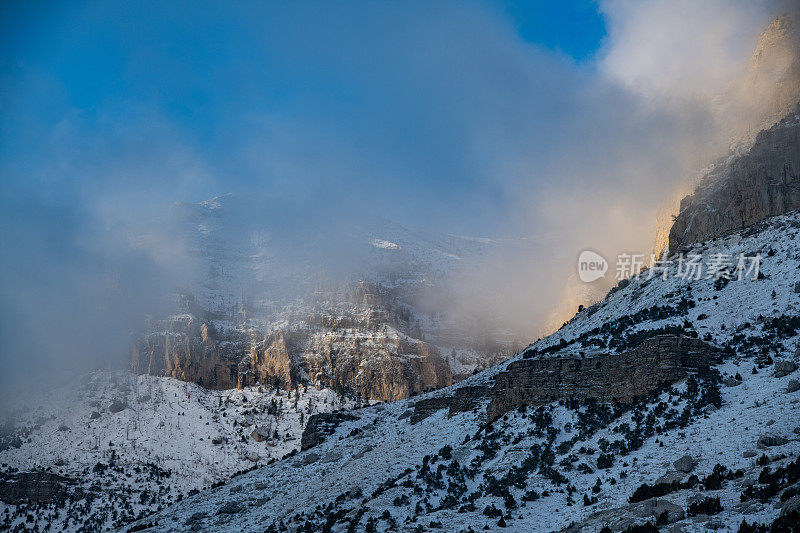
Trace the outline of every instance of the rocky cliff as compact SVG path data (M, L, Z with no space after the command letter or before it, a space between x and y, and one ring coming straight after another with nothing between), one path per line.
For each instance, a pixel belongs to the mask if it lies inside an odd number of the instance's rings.
M749 226L767 217L783 214L800 207L800 106L795 111L769 129L759 133L752 148L743 155L736 156L715 166L711 172L704 177L695 192L681 200L680 212L675 219L669 235L669 251L676 252L686 245Z
M394 400L452 384L453 377L449 367L435 346L408 336L389 328L349 321L346 328L341 318L329 317L321 319L322 325L278 329L259 338L256 331L233 330L220 332L209 322L189 312L149 324L149 333L136 338L132 350L131 365L133 372L172 377L214 389L239 388L258 385L287 389L306 383L360 396L366 399L386 401Z
M451 273L486 253L492 242L444 235L420 235L391 223L348 229L344 235L318 228L320 235L298 234L275 236L270 233L270 221L248 216L247 203L228 195L197 204L176 203L172 211L171 237L188 258L186 287L180 288L174 316L151 318L134 337L130 367L136 372L173 377L216 389L263 385L289 389L301 384L324 387L374 400L394 400L448 385L511 355L523 346L501 325L487 326L467 317L448 317L447 310L423 300L420 295L442 288ZM346 277L337 261L347 263Z
M516 359L484 385L466 385L454 389L451 394L433 396L414 402L413 409L405 414L413 425L440 410L448 409L448 416L478 409L487 399L486 420L491 422L508 412L522 406L535 406L568 399L626 403L656 391L665 385L674 383L686 377L689 372L705 370L718 361L720 353L716 348L698 339L681 335L659 335L647 339L634 349L618 354L597 354L588 356L560 355L532 358L525 357Z
M206 387L216 389L236 388L241 385L239 373L240 351L244 347L239 343L222 346L210 336L208 324L201 322L195 315L185 314L172 317L168 320L158 321L159 331L149 333L141 337L137 337L133 344L131 359L131 367L134 372L162 376L169 376L185 381L194 382Z
M796 5L786 13L774 19L759 37L756 47L742 76L732 82L723 93L716 96L710 110L724 137L722 147L729 147L725 156L696 175L684 179L670 196L665 198L656 218L654 253L659 256L665 248L675 252L675 247L740 227L750 221L785 212L781 206L787 199L769 183L776 175L757 171L748 177L741 173L753 171L741 167L749 162L757 166L769 163L771 154L763 149L764 137L772 135L763 133L794 112L800 100L800 8ZM780 175L780 150L775 161L776 169ZM719 186L727 180L735 183L726 189ZM703 214L705 204L716 210ZM715 201L708 201L714 195L721 196ZM673 230L673 222L677 216L677 225ZM735 211L730 216L724 211Z
M666 384L671 384L685 377L689 371L707 368L717 359L717 350L700 340L684 336L662 335L647 340L638 347L618 355L574 356L561 356L531 359L520 359L511 363L506 370L496 376L490 395L491 400L487 409L487 419L494 420L513 409L525 405L542 405L554 401L567 399L627 402L654 392Z

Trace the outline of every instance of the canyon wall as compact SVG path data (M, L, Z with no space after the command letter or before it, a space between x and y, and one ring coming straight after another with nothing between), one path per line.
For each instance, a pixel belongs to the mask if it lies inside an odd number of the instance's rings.
M685 246L749 226L767 217L778 215L800 208L800 106L794 112L769 129L759 133L753 146L747 153L719 164L704 178L695 192L682 200L680 210L669 233L670 252L678 252Z
M340 391L360 394L364 399L391 401L452 384L453 378L448 365L435 347L423 341L376 329L358 328L354 329L300 328L277 330L258 339L254 331L246 334L239 331L217 332L210 324L187 312L150 325L150 333L136 338L132 348L131 365L133 372L172 377L214 389L227 389L258 385L290 389L307 382L318 387L326 386ZM330 324L336 320L331 318L324 321Z
M401 418L408 418L413 425L442 409L448 409L450 417L459 412L477 410L487 402L486 419L490 423L509 411L524 406L542 405L555 401L572 399L608 402L629 402L635 398L645 396L686 377L689 372L707 369L719 360L719 353L716 348L698 339L675 335L660 335L646 340L636 348L617 355L602 355L585 356L558 355L547 357L518 359L510 363L505 371L499 373L489 383L481 385L466 385L455 389L451 395L438 395L418 400Z
M787 136L794 133L773 127L782 120L792 122L800 100L800 9L797 5L775 19L761 34L743 76L733 81L724 93L715 98L715 115L721 129L731 139L729 153L698 175L684 178L673 195L665 199L657 215L654 254L659 255L668 245L671 252L676 252L680 247L745 226L756 221L797 208L796 200L797 152L790 153ZM793 165L784 177L783 164ZM792 174L794 178L794 196L791 191Z
M648 339L636 348L618 355L603 355L583 357L569 356L560 356L532 359L519 359L509 364L507 370L497 375L490 393L490 402L487 408L487 419L491 421L516 408L525 405L540 405L563 399L593 399L606 402L628 402L637 397L649 394L666 384L673 383L685 377L690 370L707 368L716 358L716 349L697 339L681 336L664 335Z

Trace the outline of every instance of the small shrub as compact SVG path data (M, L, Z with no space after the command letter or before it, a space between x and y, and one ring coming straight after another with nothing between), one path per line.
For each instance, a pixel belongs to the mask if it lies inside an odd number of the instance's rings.
M699 501L694 502L688 507L687 514L690 516L705 515L709 515L709 516L717 514L724 510L718 497L713 498L707 497Z
M614 454L599 454L597 461L597 469L605 469L609 468L613 466L614 460Z

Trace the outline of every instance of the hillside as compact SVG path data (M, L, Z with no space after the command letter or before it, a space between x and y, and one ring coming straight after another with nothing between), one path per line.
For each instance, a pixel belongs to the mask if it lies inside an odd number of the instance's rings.
M747 230L690 247L707 260L714 254L761 254L760 275L751 280L677 279L675 265L669 267L666 280L647 274L619 285L603 302L585 310L555 334L536 343L511 360L453 386L416 398L357 410L355 420L343 420L322 443L281 461L241 476L223 487L207 490L138 523L153 530L285 530L348 529L417 531L440 528L455 531L502 527L515 531L552 531L571 527L593 531L607 525L618 531L633 523L670 523L687 530L736 529L741 521L771 523L797 505L800 403L796 368L800 353L800 295L797 291L800 269L800 215L796 212L766 220ZM497 379L521 361L621 354L643 339L659 339L665 335L697 337L719 350L707 369L685 369L685 376L626 403L608 404L591 399L564 398L549 402L533 402L487 418L487 408L498 394Z
M138 517L152 513L194 491L219 483L242 471L278 459L300 447L301 433L306 421L319 412L354 407L354 403L327 390L302 388L289 392L252 387L241 390L211 391L197 385L169 378L96 371L76 383L70 382L33 400L26 398L6 407L11 411L0 435L0 517L3 529L52 530L112 530Z

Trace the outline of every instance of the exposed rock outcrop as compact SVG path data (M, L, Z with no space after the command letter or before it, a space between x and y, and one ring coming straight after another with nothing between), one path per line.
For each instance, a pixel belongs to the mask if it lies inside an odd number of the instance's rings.
M328 384L334 387L349 387L361 393L366 398L382 400L395 400L452 384L452 375L447 364L434 347L424 342L400 336L389 337L384 335L328 333L312 335L306 347L305 364L308 374L315 383Z
M23 472L4 476L0 480L0 500L9 504L15 504L25 500L43 503L47 503L66 495L68 486L75 483L72 479L46 472Z
M374 324L335 323L334 317L322 318L328 324L315 328L296 328L290 331L276 331L257 341L238 331L220 334L192 313L186 313L150 326L153 331L134 342L131 364L134 372L170 376L214 389L225 389L259 385L291 389L308 377L313 385L330 387L336 390L356 392L364 398L383 401L399 399L452 384L453 378L449 367L436 348L428 343L399 334L389 334Z
M728 166L733 156L740 156L753 146L759 132L770 128L793 111L800 100L800 11L800 7L795 7L773 20L760 36L743 77L732 81L724 92L716 97L713 109L721 131L726 132L732 142L729 155L714 166L710 171L679 184L673 194L667 197L657 215L654 253L659 256L669 244L671 251L676 251L673 245L694 242L686 239L676 239L683 242L674 242L670 235L674 219L686 206L682 199L691 197L691 193L699 185L701 189L707 188L710 182L726 176L730 173Z
M592 531L599 531L606 527L614 532L623 531L634 526L659 520L664 524L669 524L685 519L685 513L682 507L668 500L661 498L654 498L622 507L595 512L583 521L563 530L566 533L576 533Z
M775 360L773 368L774 372L774 377L783 377L790 374L794 372L798 369L798 365L795 361L789 360L779 359L781 360Z
M667 384L673 383L685 377L690 370L708 368L718 357L716 349L700 340L683 336L663 335L648 339L636 348L618 355L605 355L586 357L562 356L534 359L519 359L509 364L507 370L497 375L491 394L491 401L487 409L487 420L493 420L511 410L524 405L539 405L562 399L595 399L601 401L627 402L652 392Z
M151 332L135 340L132 348L131 367L134 372L155 375L173 377L184 381L193 382L212 389L227 389L240 387L238 365L244 352L244 345L236 342L229 342L222 348L213 337L208 326L192 314L186 313L149 325Z
M301 452L309 449L323 442L328 435L332 434L341 423L347 421L357 420L358 416L343 412L329 412L311 415L301 437Z
M410 423L414 424L426 418L439 410L448 409L448 417L456 413L469 411L477 408L481 402L489 397L489 389L481 385L475 386L466 386L460 387L454 392L453 396L440 396L419 400L414 404L413 409L409 414Z
M788 439L782 436L774 435L762 435L757 442L757 448L762 449L769 447L782 446L788 443L789 441Z
M269 428L256 428L251 432L250 436L257 442L263 442L269 440L272 436L271 432Z
M782 214L800 208L800 106L795 111L769 129L759 133L753 146L747 153L719 164L703 178L695 192L682 200L680 210L669 233L670 252L676 252L687 245L750 226L765 218Z
M113 413L117 413L122 411L127 408L127 404L122 400L118 399L111 403L108 408L109 412Z
M677 472L687 473L691 472L694 464L692 456L687 454L681 457L672 463Z

